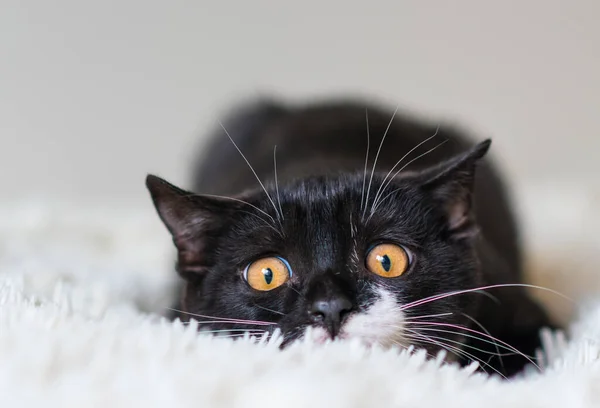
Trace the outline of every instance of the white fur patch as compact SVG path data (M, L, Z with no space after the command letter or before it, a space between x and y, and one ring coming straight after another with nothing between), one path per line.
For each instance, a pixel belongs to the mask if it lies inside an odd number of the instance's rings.
M302 337L307 339L317 344L322 344L332 339L325 328L313 326L308 326L304 333Z
M410 343L404 334L405 316L395 298L390 292L382 288L378 288L377 292L380 297L374 303L363 312L354 314L348 318L342 327L338 338L352 340L356 339L367 346L378 345L386 348L393 346L408 347ZM323 343L330 339L329 333L325 329L318 327L309 327L305 332L304 337L317 343Z
M380 297L366 311L352 315L342 327L339 337L342 339L358 339L366 345L379 345L385 347L390 347L395 345L405 347L409 345L404 333L405 317L395 297L388 291L382 288L378 288L377 292Z

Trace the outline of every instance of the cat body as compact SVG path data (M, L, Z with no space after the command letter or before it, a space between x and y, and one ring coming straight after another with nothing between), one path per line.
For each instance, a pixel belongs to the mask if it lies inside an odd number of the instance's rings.
M193 315L212 317L211 329L260 332L281 329L286 344L309 335L317 341L357 338L367 345L407 347L413 345L425 348L432 355L445 348L449 360L482 361L482 369L512 376L529 361L539 343L539 329L550 324L544 312L522 286L506 286L522 282L522 254L518 229L509 194L495 165L486 155L490 141L476 143L456 128L425 122L361 100L341 100L291 106L272 101L261 101L238 108L210 138L195 166L193 195L151 175L147 182L160 217L172 234L178 251L178 270L185 283L180 307L184 320Z

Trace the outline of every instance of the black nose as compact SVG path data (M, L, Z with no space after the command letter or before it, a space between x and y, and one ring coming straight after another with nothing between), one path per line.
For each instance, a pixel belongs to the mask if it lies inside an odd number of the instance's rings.
M339 296L334 298L326 300L317 300L313 302L309 311L311 318L313 322L323 324L329 331L332 337L334 337L338 334L343 318L352 310L353 306L350 300L343 296Z

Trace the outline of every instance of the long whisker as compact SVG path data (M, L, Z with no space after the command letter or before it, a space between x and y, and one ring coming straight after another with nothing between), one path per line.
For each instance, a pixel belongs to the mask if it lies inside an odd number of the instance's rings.
M506 377L499 372L499 371L492 367L489 363L493 357L499 357L501 368L504 372L505 368L503 362L502 357L516 355L518 354L513 352L509 353L500 353L498 348L497 343L489 342L494 345L497 351L496 353L491 352L484 350L478 348L468 344L464 344L458 341L447 339L446 340L463 346L472 349L476 350L484 354L488 354L489 356L488 360L484 362L472 355L470 357L471 359L475 358L475 360L491 368L506 379ZM464 336L464 333L457 332L433 329L425 329L421 328L420 330L425 330L429 331L446 333ZM477 337L472 337L481 341L486 341ZM446 339L439 337L434 337L440 339ZM471 337L470 335L465 337Z
M390 175L402 161L414 151L427 142L437 136L439 129L439 125L436 129L435 133L418 144L410 150L399 160L396 163L385 176L380 186L375 195L374 200L374 206L380 196L380 193L386 189L387 185L393 180L391 179L386 183L387 180Z
M277 324L274 322L270 322L254 320L238 319L229 318L214 316L198 314L188 312L172 308L166 308L169 310L195 317L198 317L210 319L214 319L226 321L243 324L266 325L272 325Z
M279 191L278 184L277 168L276 153L277 145L275 145L274 148L273 158L274 162L274 174L276 190L277 198L279 209L280 215L281 213L281 218L284 219L283 211L282 210Z
M475 324L489 336L491 337L491 333L476 319L466 313L461 313L462 315L470 320ZM502 370L505 370L504 363L502 359L502 356L499 355L500 354L498 345L494 341L494 346L497 352L499 356L499 359ZM482 293L486 293L488 292L484 292Z
M496 288L517 287L521 287L537 289L547 291L563 298L572 302L574 302L574 300L561 293L551 289L535 285L525 284L496 284L469 289L450 292L443 294L436 295L432 296L416 301L406 304L401 307L401 310L406 310L413 307L422 305L431 302L445 298L462 294L492 289Z
M264 334L262 333L252 333L248 332L248 333L235 334L229 335L219 335L214 337L218 339L222 339L231 338L229 339L243 338L249 335L249 337L258 337Z
M460 357L464 357L464 351L456 347L453 347L443 343L436 341L431 337L410 329L405 330L409 332L414 334L405 334L406 338L412 341L413 343L421 345L426 345L428 344L436 346L451 353L451 354L455 354ZM480 360L474 359L476 361Z
M246 201L239 199L231 197L218 195L208 194L196 194L196 196L202 196L211 197L230 200L242 203L247 205L253 208L266 216L270 219L271 219L273 223L275 223L275 219L269 214L265 212L265 211Z
M368 203L368 199L372 182L378 158L382 147L388 132L399 108L399 106L397 106L390 120L379 145L374 161L368 186L366 197L365 205L362 216L364 217L366 209L366 204Z
M486 335L494 341L482 337L457 331L441 329L437 328L433 328L428 325L422 326L412 326L415 330L422 331L434 332L450 334L459 335L464 337L473 339L489 344L494 345L497 349L497 355L501 355L500 348L504 350L510 351L510 353L504 353L504 355L520 355L513 346L508 347L501 344L499 345L494 337L490 335ZM526 357L533 358L532 356L528 356Z
M305 298L304 297L301 292L300 292L296 289L290 284L288 286L289 290L290 289L297 293L301 298Z
M403 334L406 339L411 341L411 345L407 346L397 341L392 341L393 344L402 348L406 350L410 350L411 347L419 348L419 349L423 350L428 357L429 358L434 360L434 356L428 352L425 348L419 347L421 344L420 339L415 336L408 334ZM382 342L378 342L379 345L382 345Z
M265 227L267 227L273 230L274 232L283 237L283 233L272 225L273 224L268 223L265 219L254 213L248 211L244 211L238 210L240 211L247 214L251 216L253 216L259 219L265 223Z
M487 292L482 290L483 291L474 291L473 293L479 294L484 296L488 298L498 305L501 305L501 301L495 296Z
M448 313L433 314L429 315L417 316L413 316L404 318L404 320L415 320L427 318L438 317L448 316L454 314L451 312L446 312Z
M274 202L270 196L267 190L254 169L248 160L239 148L229 133L221 122L219 121L220 126L221 126L225 133L232 143L236 149L240 154L249 167L259 183L272 205L279 218L280 215Z
M465 344L459 341L438 336L427 336L430 338L448 342L477 351L481 353L490 355L493 357L498 356L496 357L511 356L516 355L516 353L497 353L478 348L469 344Z
M261 306L255 303L252 304L256 307L272 313L282 315L280 316L284 316L287 314L278 311Z
M363 207L364 194L365 192L366 178L368 162L369 153L370 149L370 134L369 123L368 114L368 110L366 107L365 112L366 116L367 138L367 150L365 158L365 164L364 169L363 182L361 194L361 204L360 208L362 211Z
M479 363L482 370L487 373L482 365L482 361L469 353L455 346L450 345L436 340L430 336L424 335L415 331L410 332L414 333L411 337L418 342L422 344L430 344L439 347L444 350L459 357L464 358L470 359Z
M453 350L455 355L462 356L475 361L481 364L481 368L485 371L484 367L482 366L486 366L491 369L499 375L508 381L508 378L501 373L501 372L482 360L478 358L472 354L458 347L450 345L446 343L436 341L430 336L423 336L428 340L433 343L447 350ZM446 341L449 339L441 339ZM415 334L420 335L420 332Z
M500 348L507 350L517 355L524 355L515 348L509 344L507 346L497 343L500 341L486 331L486 335L487 339L483 337L483 333L478 332L472 329L471 332L476 334L469 334L461 332L444 329L432 328L433 323L438 323L435 322L409 321L404 323L404 325L387 325L386 327L402 330L412 330L406 327L407 325L415 329L415 330L430 331L459 335L464 337L478 340L482 342L494 345L498 351L498 354ZM454 326L462 328L464 326L454 325ZM531 355L527 357L533 358ZM419 326L421 324L424 326Z
M237 334L254 333L261 333L268 332L265 330L256 330L240 329L236 329L232 328L230 329L208 330L201 330L197 333L204 334L210 334L225 333L238 332L242 332L244 333L239 333ZM234 334L236 333L231 333Z
M483 336L490 338L495 341L505 346L519 355L523 357L540 371L541 369L530 357L525 354L509 344L503 341L476 330L461 326L447 323L429 322L421 322L418 324L429 326L438 326L454 328L459 330L463 330ZM420 329L423 330L423 328Z
M414 158L408 162L394 173L394 175L388 180L388 184L401 172L408 166L417 160L432 152L446 143L449 139L446 139L431 149L418 156ZM382 199L372 205L369 219L375 212L380 204L396 192L401 189L395 189Z
M231 324L236 325L234 324L249 325L257 325L266 326L266 324L262 324L250 323L243 321L234 321L212 320L208 321L204 320L200 321L198 320L194 320L194 323L199 325L203 325L224 324ZM193 322L182 322L182 324L187 325L191 324ZM243 329L246 330L248 329Z

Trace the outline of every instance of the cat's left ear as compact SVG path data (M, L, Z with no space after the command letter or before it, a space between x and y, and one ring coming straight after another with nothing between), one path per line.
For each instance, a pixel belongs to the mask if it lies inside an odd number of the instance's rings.
M231 214L238 206L237 202L211 196L199 195L181 189L156 176L147 175L146 184L160 218L171 234L178 251L178 270L183 276L189 272L200 273L207 269L214 260L213 242L219 235Z
M491 140L487 139L469 150L425 171L421 175L423 182L420 186L432 194L434 199L442 205L447 215L448 229L454 238L469 238L477 233L472 207L475 173L478 162L483 158L490 148Z

